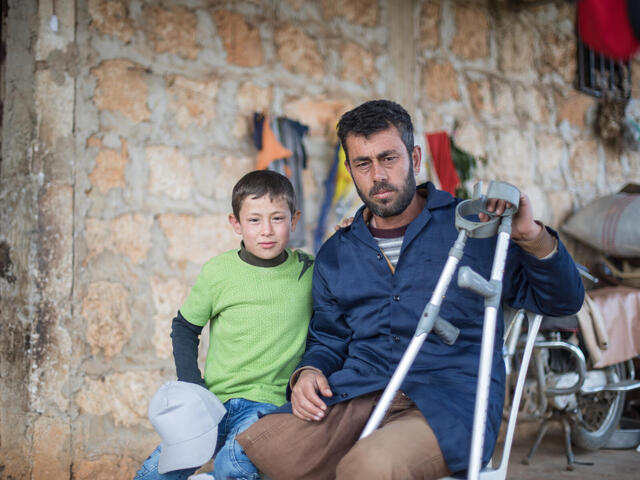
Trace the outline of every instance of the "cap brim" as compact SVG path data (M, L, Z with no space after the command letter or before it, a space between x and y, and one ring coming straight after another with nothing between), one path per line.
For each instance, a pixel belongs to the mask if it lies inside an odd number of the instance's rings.
M162 444L161 451L158 463L158 472L162 474L173 471L202 466L211 459L215 451L217 439L218 428L216 427L199 437L173 445Z

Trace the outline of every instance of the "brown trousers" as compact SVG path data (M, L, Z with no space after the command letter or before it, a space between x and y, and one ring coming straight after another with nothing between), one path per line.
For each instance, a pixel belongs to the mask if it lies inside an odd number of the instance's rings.
M379 428L365 439L357 440L380 396L380 391L328 407L324 420L317 422L307 422L296 417L292 414L272 414L265 416L235 438L254 464L272 480L360 480L386 480L435 479L450 475L434 434L424 418L411 399L399 392L394 399Z

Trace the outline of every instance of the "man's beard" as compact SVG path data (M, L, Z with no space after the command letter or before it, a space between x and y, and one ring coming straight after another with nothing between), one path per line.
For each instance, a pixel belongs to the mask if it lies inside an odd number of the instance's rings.
M412 200L416 190L416 184L413 172L413 168L411 168L407 175L402 188L400 189L384 181L375 184L369 191L369 196L365 196L361 191L355 182L354 183L359 196L364 203L375 216L385 218L395 216L400 214L408 207ZM401 193L393 202L386 199L381 199L379 204L370 198L375 194L385 190Z

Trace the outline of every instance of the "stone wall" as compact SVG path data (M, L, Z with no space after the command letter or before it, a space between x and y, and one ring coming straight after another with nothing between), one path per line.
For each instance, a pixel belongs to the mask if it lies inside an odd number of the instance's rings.
M595 196L619 189L626 181L640 181L640 153L605 146L591 133L596 101L572 89L575 65L574 10L566 1L516 7L506 1L243 0L239 1L160 0L9 0L4 36L7 54L4 66L0 230L0 478L103 479L130 477L158 440L146 417L148 401L159 384L175 377L169 334L171 320L205 260L239 244L227 222L232 184L256 164L250 124L252 112L265 110L299 120L311 128L305 142L310 160L304 178L308 246L323 193L323 182L331 161L335 123L343 111L367 99L385 97L401 101L414 116L417 131L454 130L458 145L488 160L476 169L476 180L499 178L517 184L532 197L538 217L554 226ZM54 13L59 22L57 32L49 24Z

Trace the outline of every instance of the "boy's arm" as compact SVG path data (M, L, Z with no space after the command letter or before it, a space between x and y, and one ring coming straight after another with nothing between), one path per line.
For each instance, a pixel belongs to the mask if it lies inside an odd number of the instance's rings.
M198 354L199 336L203 327L192 324L185 319L178 310L177 316L172 320L172 330L171 334L173 349L173 353L177 376L179 381L193 383L205 386L197 361Z

